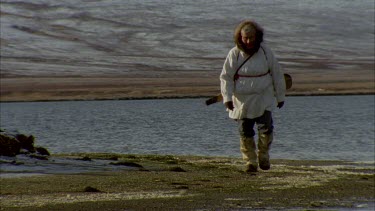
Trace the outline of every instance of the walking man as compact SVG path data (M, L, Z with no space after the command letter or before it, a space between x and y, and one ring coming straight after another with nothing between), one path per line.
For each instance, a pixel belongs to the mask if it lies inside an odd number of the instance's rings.
M235 30L234 39L236 46L230 50L225 61L220 77L221 85L221 93L230 118L236 120L238 124L240 136L240 149L243 158L246 162L246 172L257 172L258 166L263 170L270 170L269 152L273 139L273 127L272 112L276 107L281 108L284 104L286 88L283 73L276 58L271 50L267 47L263 41L263 30L256 22L247 20L239 24ZM254 138L255 134L254 127L257 124L258 138L257 147Z

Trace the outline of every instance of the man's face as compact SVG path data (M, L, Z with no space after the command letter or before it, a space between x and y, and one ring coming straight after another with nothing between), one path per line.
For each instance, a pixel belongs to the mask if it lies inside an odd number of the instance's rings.
M254 48L255 46L256 37L255 35L255 31L251 31L246 32L246 30L241 30L241 35L243 44L250 50Z

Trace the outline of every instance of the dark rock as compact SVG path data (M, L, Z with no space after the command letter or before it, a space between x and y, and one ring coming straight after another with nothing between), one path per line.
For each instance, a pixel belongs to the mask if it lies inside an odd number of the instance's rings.
M28 138L29 137L23 134L16 134L15 138L21 143L25 143Z
M32 135L28 136L23 134L20 134L16 132L12 133L7 133L9 132L2 131L0 135L0 156L11 156L13 157L19 154L24 154L29 155L30 158L34 158L42 160L47 160L49 159L45 156L49 156L50 154L47 149L46 149L42 147L34 147L35 137ZM39 154L34 154L36 152Z
M117 161L118 159L118 157L116 156L111 156L113 157L109 157L108 160L112 160Z
M180 167L172 167L168 170L170 171L177 172L186 172L186 170L185 170Z
M86 186L88 187L85 187L84 192L102 192L96 188L90 186Z
M36 150L38 154L43 155L45 155L50 156L50 154L49 152L46 148L42 147L38 147L40 146L36 147L35 146L35 150Z
M21 145L21 144L19 141L12 137L4 134L0 134L0 155L13 157L20 153Z
M370 179L369 176L364 176L366 175L360 177L362 178L360 179L365 180L369 180Z
M17 133L16 138L21 144L21 148L24 149L25 149L31 153L33 153L35 152L34 141L35 141L35 137L31 135L29 136L27 136L23 134L18 134Z
M187 186L177 186L174 188L179 189L189 189L189 187Z
M121 161L123 162L112 162L109 164L114 165L120 165L124 166L133 167L143 168L143 166L139 164L131 162L127 162Z
M187 186L188 184L187 183L177 182L172 182L171 185L180 185Z
M90 157L86 156L85 156L81 158L77 158L76 160L87 161L92 161L92 159Z

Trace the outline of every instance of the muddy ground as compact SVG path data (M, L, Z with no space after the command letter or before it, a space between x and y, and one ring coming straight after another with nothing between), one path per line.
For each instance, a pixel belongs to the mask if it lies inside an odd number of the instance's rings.
M353 209L366 208L372 210L375 198L374 163L358 163L339 161L308 161L286 160L272 160L272 168L268 171L259 170L256 174L243 173L243 162L237 158L159 155L82 154L72 154L70 155L54 155L71 159L87 157L93 162L98 159L105 160L128 166L126 170L110 172L96 172L80 174L64 174L42 175L26 177L4 178L0 179L1 189L1 210L167 210L235 210L241 209L245 210L310 209L329 209L348 208Z

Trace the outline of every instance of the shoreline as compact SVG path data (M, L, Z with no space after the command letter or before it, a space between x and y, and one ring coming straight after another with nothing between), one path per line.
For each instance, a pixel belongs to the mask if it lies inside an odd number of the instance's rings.
M37 102L58 102L81 101L99 101L132 100L154 100L177 99L203 99L201 98L207 99L213 97L214 95L210 95L203 96L198 95L196 96L153 96L133 97L111 98L96 98L84 99L86 98L78 99L51 99L29 100L21 100L1 101L0 99L0 103L16 103ZM312 96L310 97L317 96L356 96L371 95L375 95L375 91L373 92L361 92L329 93L298 93L286 94L286 97L307 97Z
M193 98L209 98L220 94L220 81L217 73L207 72L192 73L186 72L182 72L169 75L162 75L159 77L152 77L144 74L127 76L123 75L114 76L92 77L71 77L67 76L55 77L44 77L40 76L28 77L0 77L0 102L32 102L55 101L70 101L109 100L130 100L153 99L170 99ZM321 72L311 73L296 73L291 73L293 80L293 85L291 89L287 90L286 96L321 96L344 95L375 95L375 79L372 73L368 73L352 76L352 72L346 72L341 75L331 74L326 74L323 78Z
M16 178L1 178L0 201L3 210L92 210L98 207L102 210L127 209L172 209L195 210L200 209L211 210L222 209L226 210L235 209L298 209L367 208L372 209L374 204L374 174L375 170L373 164L344 161L302 160L285 160L281 159L271 160L272 166L270 170L266 171L259 170L256 174L247 174L242 171L244 163L240 158L196 156L160 155L142 155L99 153L75 153L55 156L74 159L88 157L93 161L84 161L89 165L97 160L120 163L133 166L119 171L111 171L89 172L77 174L63 174L41 175Z

